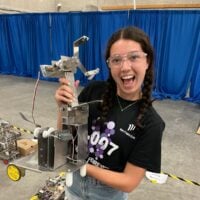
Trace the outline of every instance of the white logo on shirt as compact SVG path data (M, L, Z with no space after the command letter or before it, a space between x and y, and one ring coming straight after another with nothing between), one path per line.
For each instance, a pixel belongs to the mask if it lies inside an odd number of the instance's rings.
M135 136L131 135L131 134L121 128L120 127L120 131L125 134L132 139L136 140L135 139Z
M127 131L133 131L136 127L134 124L129 124Z

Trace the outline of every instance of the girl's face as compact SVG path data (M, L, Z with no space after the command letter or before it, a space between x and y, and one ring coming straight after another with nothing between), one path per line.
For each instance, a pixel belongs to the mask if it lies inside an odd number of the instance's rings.
M147 55L142 49L139 43L132 40L121 39L117 41L111 46L110 52L110 56L108 59L108 64L111 71L111 74L116 83L117 87L117 94L123 98L129 100L136 100L140 98L141 90L141 89L146 71L148 67L147 56Z

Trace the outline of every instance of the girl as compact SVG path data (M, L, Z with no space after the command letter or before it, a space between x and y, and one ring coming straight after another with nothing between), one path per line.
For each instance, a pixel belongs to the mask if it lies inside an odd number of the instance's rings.
M139 184L143 178L146 170L160 173L161 155L161 143L162 135L165 125L161 118L152 106L151 95L153 80L153 50L148 37L143 31L135 27L126 27L119 30L113 34L108 42L105 57L109 71L109 76L107 81L93 81L88 86L83 89L78 98L79 102L88 102L94 100L103 100L102 103L91 104L89 108L88 129L88 147L89 155L87 161L87 173L86 177L80 177L79 173L74 173L74 178L73 185L67 189L67 196L69 200L124 200L128 199L128 193L134 190ZM70 104L74 100L74 95L69 85L69 81L62 77L60 80L61 86L56 90L55 98L59 107L64 103ZM59 112L58 125L61 126L61 115Z

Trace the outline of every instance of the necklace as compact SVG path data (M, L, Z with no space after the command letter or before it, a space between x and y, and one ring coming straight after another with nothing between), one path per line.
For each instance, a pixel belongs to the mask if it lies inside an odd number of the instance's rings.
M121 112L122 112L127 109L133 105L137 103L137 101L135 101L132 103L128 105L123 108L120 102L118 95L117 94L117 99Z

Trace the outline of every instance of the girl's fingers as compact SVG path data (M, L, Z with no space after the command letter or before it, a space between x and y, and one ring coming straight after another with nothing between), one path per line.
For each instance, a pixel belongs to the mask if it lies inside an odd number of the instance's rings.
M78 88L80 81L78 80L76 80L74 84L76 88Z
M60 78L59 81L61 84L61 85L65 85L70 86L71 85L69 81L65 78Z
M71 87L70 86L70 82L65 78L60 78L59 81L61 85L60 86L56 91L55 96L56 101L59 106L63 105L62 104L62 103L66 103L69 104L76 100L75 99L73 91ZM78 87L79 83L79 81L75 81L74 83L75 87Z
M69 89L68 90L68 87L66 91L65 86L63 90L63 86L57 90L56 95L58 99L62 99L60 98L65 99L67 100L65 101L71 102L74 98L73 92Z

